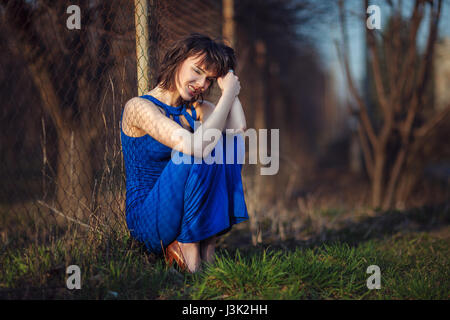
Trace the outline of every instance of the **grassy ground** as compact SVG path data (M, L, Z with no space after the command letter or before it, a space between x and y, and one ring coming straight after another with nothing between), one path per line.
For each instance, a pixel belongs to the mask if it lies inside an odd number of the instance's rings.
M43 244L32 242L27 245L16 246L10 241L1 248L0 298L5 299L450 299L448 208L443 211L430 214L426 212L385 213L343 226L336 230L326 230L307 241L293 241L273 242L256 246L236 244L237 234L245 234L245 228L237 229L220 245L215 263L204 267L203 271L193 275L180 273L172 267L168 268L161 257L150 254L139 244L128 238L127 234L117 235L83 234L50 239ZM66 288L66 268L71 264L79 265L81 272L81 290L70 290ZM370 275L365 272L370 265L378 265L381 271L381 290L368 290L366 283Z

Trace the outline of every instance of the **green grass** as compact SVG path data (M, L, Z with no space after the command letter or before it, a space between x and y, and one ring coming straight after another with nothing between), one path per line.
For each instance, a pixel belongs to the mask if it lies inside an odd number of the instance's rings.
M320 246L315 248L283 252L279 250L256 252L244 260L239 250L232 258L227 253L220 256L217 263L196 277L195 282L196 291L191 296L195 299L367 299L448 299L450 291L448 242L441 239L434 239L425 234L415 234L396 239L380 240L371 240L354 247L341 243ZM381 290L369 290L366 285L367 278L371 275L366 272L368 265L378 265L381 270Z
M194 275L181 273L166 266L162 258L148 253L139 245L125 236L94 239L56 240L45 245L32 244L23 248L5 247L0 258L0 299L39 299L448 299L450 290L448 238L444 239L425 232L415 232L406 234L397 234L380 239L371 239L352 246L343 241L290 250L256 247L251 249L219 250L215 264L204 266L203 271ZM78 265L81 270L81 290L67 290L65 269L72 264ZM378 265L381 270L381 290L369 290L366 285L367 277L366 269L370 265Z

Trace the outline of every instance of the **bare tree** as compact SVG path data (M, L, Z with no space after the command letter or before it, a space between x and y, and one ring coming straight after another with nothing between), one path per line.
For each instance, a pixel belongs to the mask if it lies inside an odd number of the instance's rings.
M378 122L371 114L367 104L357 89L350 73L348 53L348 40L346 36L346 22L343 1L339 0L339 5L343 39L343 50L338 46L339 55L345 69L349 89L358 106L359 134L367 172L371 182L372 192L372 206L387 209L395 205L402 208L420 175L415 159L425 144L437 141L429 140L435 130L441 128L450 114L450 106L428 118L424 116L423 111L427 104L426 97L432 71L433 54L438 32L438 25L442 8L442 0L428 1L416 0L411 17L405 23L400 13L401 7L400 0L396 5L391 1L387 1L394 11L391 21L391 28L384 34L366 27L366 37L370 55L369 63L376 94L376 103L379 107L381 116ZM421 55L417 47L418 30L422 22L426 5L430 7L429 30L425 52ZM402 41L402 26L404 30L404 36L406 41ZM363 3L368 8L368 0Z
M70 216L85 220L90 212L90 200L93 189L93 145L103 128L104 119L100 113L101 104L107 90L115 55L112 45L112 35L121 35L114 23L120 1L80 1L79 5L82 9L81 30L69 30L66 25L68 4L44 0L33 1L17 0L13 1L1 0L0 5L0 12L3 25L11 35L8 40L10 49L24 62L41 98L41 105L50 117L57 133L56 199L59 210Z
M240 94L245 110L248 126L259 129L280 128L280 157L282 164L276 176L260 176L261 163L251 168L252 186L249 201L250 226L252 233L252 240L254 244L262 241L261 223L267 216L272 222L273 228L279 230L280 236L284 237L284 224L287 224L287 204L298 185L293 185L303 180L299 176L301 170L297 170L297 162L302 169L309 165L312 152L310 152L320 119L318 105L321 98L320 85L322 80L317 56L303 34L298 31L313 22L320 14L317 4L307 0L241 0L235 2L236 45L238 58L237 74L245 85ZM285 189L286 184L292 192ZM258 151L265 154L265 149Z

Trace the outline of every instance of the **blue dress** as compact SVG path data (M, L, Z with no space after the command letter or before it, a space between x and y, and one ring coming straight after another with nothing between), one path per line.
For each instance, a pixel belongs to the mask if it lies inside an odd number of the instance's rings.
M243 137L238 134L227 138L224 133L210 155L215 155L217 150L222 151L224 162L207 164L204 159L200 159L177 152L178 156L190 157L190 163L181 163L172 159L172 149L159 142L147 134L141 137L130 137L121 130L121 140L125 166L126 180L126 221L132 237L144 243L151 252L159 253L174 240L184 243L198 242L212 236L228 232L233 225L249 219L244 196L241 173L243 165L237 162L238 155L244 152ZM173 107L163 103L152 96L145 95L140 97L151 101L165 110L166 116L173 115L174 121L180 124L180 115L184 115L193 133L195 115L195 109L191 105L192 117L186 110L186 106ZM226 155L232 148L235 156L233 163L225 162Z

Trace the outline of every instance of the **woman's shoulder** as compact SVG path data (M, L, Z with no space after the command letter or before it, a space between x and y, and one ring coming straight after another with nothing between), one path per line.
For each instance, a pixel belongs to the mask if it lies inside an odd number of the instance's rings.
M155 107L158 107L155 103L150 100L145 98L141 96L137 96L130 98L125 104L125 108L133 108L137 106L141 106L143 105Z
M200 101L198 100L194 103L201 107L206 107L204 106L210 107L212 107L216 106L210 101L208 100L204 100Z
M164 110L159 110L163 108L156 105L151 101L147 99L138 96L130 99L126 102L124 108L122 118L122 129L124 132L126 134L133 137L138 137L146 134L144 130L140 128L136 123L139 118L143 118L139 115L145 114L147 119L153 117L154 112L160 112L164 115Z
M160 111L163 115L165 110L161 107L157 105L150 100L139 96L137 96L130 99L125 103L124 110L124 115L127 114L133 113L137 109L150 109Z
M194 107L196 111L199 121L203 122L204 117L205 115L209 115L214 109L215 105L211 102L207 100L202 100L204 101L197 101L194 103Z

